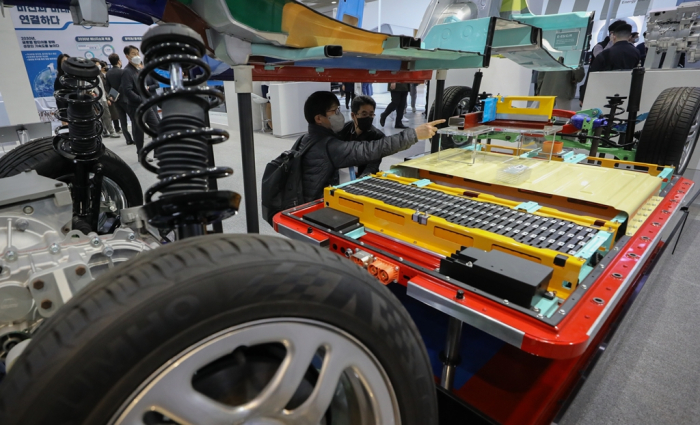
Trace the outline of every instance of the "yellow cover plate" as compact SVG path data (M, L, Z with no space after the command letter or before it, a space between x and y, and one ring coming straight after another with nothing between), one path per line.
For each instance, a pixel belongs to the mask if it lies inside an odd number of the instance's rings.
M629 221L626 231L626 236L633 236L644 223L647 219L650 214L655 210L664 198L663 197L653 196L649 200Z
M288 3L284 6L282 20L282 30L289 34L286 42L287 46L302 48L330 45L341 45L344 52L354 52L370 54L381 54L383 50L383 44L389 35L378 33L374 33L356 28L318 14L300 4L294 3Z
M410 168L445 174L485 183L511 187L570 198L609 206L633 216L654 195L659 193L662 180L646 173L637 172L579 164L514 157L490 152L477 152L476 162L470 166L473 151L454 148L428 155L399 164L393 167ZM532 174L524 181L517 184L507 184L497 179L497 174L507 160L511 164L523 164L531 168Z

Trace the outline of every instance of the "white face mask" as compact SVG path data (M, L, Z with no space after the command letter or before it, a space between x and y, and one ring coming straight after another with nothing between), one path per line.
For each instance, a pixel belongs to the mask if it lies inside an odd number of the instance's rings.
M140 65L142 62L142 58L140 56L136 56L131 59L132 64L136 65Z
M342 130L344 126L345 122L345 117L341 114L334 114L329 118L331 125L331 129L336 133Z

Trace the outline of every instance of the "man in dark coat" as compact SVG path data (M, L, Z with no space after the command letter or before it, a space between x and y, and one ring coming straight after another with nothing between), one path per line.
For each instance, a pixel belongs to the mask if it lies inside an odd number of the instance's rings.
M125 46L124 53L129 63L124 69L121 81L121 96L125 96L128 106L128 113L133 125L134 139L139 155L144 145L144 132L136 122L136 110L144 101L138 87L138 79L139 67L142 62L138 49L134 46ZM145 123L150 127L155 129L159 123L153 109L149 108L143 112Z
M611 48L603 50L593 61L590 66L586 82L580 89L580 97L581 103L583 103L589 75L593 72L620 70L631 70L639 65L640 61L639 51L629 41L632 31L631 25L625 23L617 27L616 31L612 33L611 40L614 44Z
M121 82L123 71L121 62L117 54L113 53L108 58L113 68L107 71L106 78L107 83L105 88L110 99L116 107L118 112L118 118L121 125L121 128L126 140L126 144L129 145L134 143L132 136L128 130L127 125L128 104L126 98L126 96L121 93ZM115 102L113 97L109 96L111 89L113 89L120 94Z
M389 83L389 90L391 93L391 101L384 112L380 116L380 125L384 127L386 119L393 111L396 111L396 119L394 127L400 129L408 128L401 122L403 117L409 92L409 84L403 83Z
M352 109L351 115L352 121L347 122L341 131L337 134L339 139L346 141L372 141L381 139L387 136L381 131L372 125L375 115L376 103L370 96L356 96L351 105ZM381 159L367 164L359 166L357 176L360 177L378 172L381 163Z
M381 160L383 156L388 156L406 149L420 140L431 138L438 130L435 126L446 121L439 120L419 126L414 129L410 128L398 134L373 141L341 141L336 134L344 128L344 119L339 109L341 104L332 92L320 91L309 96L304 105L304 115L309 125L307 134L302 137L299 148L302 151L308 144L312 144L302 158L302 179L304 203L322 198L324 188L332 184L338 169L353 166L360 166Z

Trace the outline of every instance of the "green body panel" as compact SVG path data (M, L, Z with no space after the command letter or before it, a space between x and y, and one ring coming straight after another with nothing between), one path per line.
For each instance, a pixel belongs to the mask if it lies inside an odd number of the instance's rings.
M526 24L541 28L543 31L575 29L581 28L586 29L589 23L591 12L573 12L553 15L513 14L512 19Z
M422 47L426 49L444 49L460 51L475 52L481 54L485 54L491 18L482 18L471 20L454 22L436 25L432 27L422 42Z
M414 70L418 71L421 70L450 69L473 68L478 68L483 67L484 56L473 55L475 56L468 56L460 58L456 60L444 60L420 59L415 61Z
M237 21L259 31L276 32L278 33L282 32L282 18L284 6L288 3L293 2L290 0L226 0L226 3L233 18Z
M325 52L325 47L318 47L298 49L293 49L263 44L252 44L252 54L293 61L318 59L316 60L326 59Z
M492 47L496 48L516 46L529 46L533 45L532 40L532 36L533 28L528 26L522 26L524 27L499 30L495 31Z

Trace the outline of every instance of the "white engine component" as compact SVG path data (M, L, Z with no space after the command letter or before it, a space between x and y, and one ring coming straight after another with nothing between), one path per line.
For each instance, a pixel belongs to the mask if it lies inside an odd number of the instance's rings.
M645 44L648 49L647 56L645 60L645 68L650 69L664 68L663 69L677 68L681 53L685 53L685 59L687 63L694 63L700 60L700 2L690 2L680 4L674 8L661 10L652 10L647 16L647 29L645 35ZM663 57L663 64L660 63Z
M52 315L75 294L87 285L98 275L119 263L129 260L141 252L159 246L155 240L147 242L130 229L121 228L109 235L85 234L70 230L73 206L68 186L58 181L42 177L32 171L0 180L0 360L5 357L10 348L29 337L41 320Z

